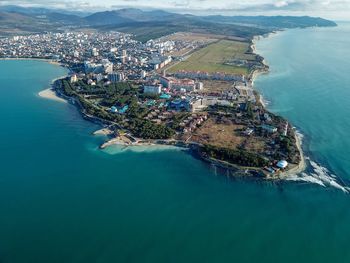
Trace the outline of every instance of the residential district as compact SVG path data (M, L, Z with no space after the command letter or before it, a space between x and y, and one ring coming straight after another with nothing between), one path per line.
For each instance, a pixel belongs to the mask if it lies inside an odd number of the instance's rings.
M300 166L301 156L294 132L289 123L282 118L266 111L258 94L252 89L252 80L255 70L267 69L260 60L248 61L242 59L230 60L230 65L237 68L252 65L248 70L249 74L230 73L181 68L175 71L171 70L190 58L192 54L203 48L207 48L221 40L214 37L191 37L190 33L180 33L143 43L132 39L132 35L118 32L65 32L18 36L0 39L0 57L5 58L48 59L66 66L70 71L69 76L55 81L53 86L58 94L76 104L86 118L102 123L108 128L110 140L101 147L116 143L126 145L147 144L151 143L187 146L202 158L223 167L238 168L250 174L272 178L278 177L282 172Z

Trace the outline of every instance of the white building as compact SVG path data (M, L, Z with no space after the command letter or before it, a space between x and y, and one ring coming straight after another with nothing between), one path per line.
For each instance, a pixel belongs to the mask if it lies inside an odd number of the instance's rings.
M70 81L72 83L74 83L78 81L77 75L75 74L71 76Z
M115 48L111 48L110 51L111 53L115 53L114 54L118 52L118 48L114 47Z
M96 48L93 48L91 52L91 55L95 57L99 55L99 54Z
M202 82L197 82L196 85L196 90L203 90L204 86Z
M144 90L143 90L145 94L160 94L162 89L162 87L159 83L158 85L148 85L144 86Z
M283 169L287 168L288 164L289 163L285 160L282 160L278 162L276 166L279 168Z
M122 57L127 57L127 51L126 50L122 50Z
M102 61L103 69L104 67L104 72L107 74L109 74L113 73L113 63L108 60L109 59L105 59Z

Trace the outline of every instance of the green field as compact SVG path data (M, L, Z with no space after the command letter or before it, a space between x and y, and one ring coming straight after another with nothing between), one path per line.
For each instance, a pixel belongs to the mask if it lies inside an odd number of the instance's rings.
M237 66L225 65L225 63L235 60L255 60L255 55L245 53L249 48L249 43L245 42L232 41L228 40L219 40L221 41L212 44L204 48L199 50L194 53L187 59L175 65L168 70L171 74L172 73L182 70L189 71L203 71L211 73L218 72L224 72L230 74L242 74L246 75L249 73L249 69L244 66Z

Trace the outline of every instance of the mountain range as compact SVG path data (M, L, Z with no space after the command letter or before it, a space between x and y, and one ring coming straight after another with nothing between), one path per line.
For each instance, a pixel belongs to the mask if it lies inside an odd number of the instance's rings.
M86 13L70 11L41 8L28 8L11 5L9 6L0 6L0 36L7 36L17 34L23 34L40 33L49 31L54 32L60 32L68 29L72 30L87 29L85 28L104 31L112 30L133 33L137 39L142 41L179 31L189 32L212 33L239 37L249 39L256 35L265 34L272 31L286 28L320 26L336 26L336 23L325 19L305 16L301 17L283 16L275 16L271 17L263 16L198 16L187 14L180 14L157 10L145 11L133 8L99 12L93 13Z

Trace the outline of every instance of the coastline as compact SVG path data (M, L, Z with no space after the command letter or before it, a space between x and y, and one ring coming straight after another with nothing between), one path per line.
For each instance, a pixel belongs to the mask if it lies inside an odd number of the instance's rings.
M114 143L109 145L104 148L99 148L102 150L108 152L112 151L112 152L117 149L117 153L126 151L139 152L151 152L155 151L174 150L180 151L183 150L189 150L188 148L172 145L159 144L149 143L140 143L133 145L126 145L122 143Z
M65 65L52 59L40 58L0 58L0 62L2 60L22 60L35 61L39 61L46 62L50 64L59 66L64 67L65 67Z
M149 147L166 146L173 145L174 147L174 142L166 141L152 140L154 141L147 141L140 139L135 142L129 142L120 137L110 139L103 143L100 147L101 149L105 149L111 146L115 145L124 147L129 148L129 147L133 148L144 147ZM293 130L294 133L296 146L299 152L300 156L300 161L297 165L292 165L284 171L282 171L275 175L266 177L267 180L277 180L286 178L293 175L302 173L307 167L305 160L304 154L301 145L301 140ZM238 174L249 174L249 172L262 172L264 168L245 167L241 167L237 165L228 163L218 160L204 157L200 155L200 159L211 164L231 171ZM265 58L263 58L262 63L265 67L262 69L257 69L251 72L249 77L249 81L259 97L259 101L266 110L267 106L260 92L254 88L254 82L260 75L269 73L269 66ZM257 51L256 46L256 41L264 37L268 37L276 34L276 31L265 36L258 36L253 39L251 45L252 52L257 55L260 56ZM191 142L187 142L182 145L183 148L191 149L193 145Z
M37 95L42 98L47 99L53 100L59 102L67 103L67 100L58 95L54 88L53 89L53 85L57 79L58 80L67 77L67 75L62 75L62 76L55 78L52 80L50 85L51 87L38 92ZM53 65L58 66L65 68L67 68L67 66L61 63L51 59L41 58L0 58L0 61L6 61L10 60L19 61L34 61L45 62Z
M300 153L300 157L301 159L298 165L280 174L280 177L284 178L298 174L304 172L307 167L307 165L305 159L304 153L302 149L302 145L301 140L297 134L295 134L296 144L297 147Z
M278 177L281 178L285 178L293 175L302 173L307 167L305 160L304 151L303 153L301 138L293 130L296 143L296 145L300 155L300 161L296 166L281 172ZM262 63L266 68L263 70L255 70L253 71L251 76L251 80L250 80L253 88L257 93L259 96L259 101L264 108L268 111L267 106L260 92L254 88L254 83L255 81L260 75L269 73L269 66L265 58L263 57ZM266 35L260 36L255 36L252 40L251 48L253 53L260 56L258 53L256 46L256 42L260 39L263 38L267 38L273 35L277 35L277 32L273 32Z
M51 88L46 89L39 92L37 95L42 98L52 100L63 103L67 103L67 100L64 99L58 96L55 90L51 87Z
M58 80L66 77L68 75L63 75L52 80L50 85L51 87L46 89L39 92L38 93L37 95L42 98L52 100L59 102L66 103L68 102L68 99L63 97L64 96L59 96L59 95L54 87L54 83Z
M160 146L162 148L171 146L191 149L192 146L191 142L182 142L181 146L176 145L176 142L172 141L164 141L156 140L148 141L140 139L135 142L130 142L120 137L114 138L109 137L109 140L105 141L100 147L101 150L113 145L125 147L125 148L156 147ZM294 166L273 176L266 177L266 179L280 179L303 172L306 168L305 160L300 140L295 133L296 145L300 154L300 162ZM59 77L52 80L51 88L46 89L37 93L40 97L57 101L66 103L68 102L67 98L62 98L53 86L56 80L67 77L65 75L60 77ZM263 168L257 169L253 167L241 167L233 164L231 165L226 165L218 160L205 160L205 158L200 158L204 161L206 161L212 164L227 168L229 170L234 170L239 173L242 172L247 173L247 171L263 171ZM263 68L253 70L249 76L248 80L254 88L254 83L257 77L263 74L268 74L269 70L269 66L263 56L261 62L264 66ZM66 67L66 66L48 59L32 58L2 58L1 60L31 60L42 61ZM276 32L263 36L254 37L251 43L251 47L253 54L260 56L257 51L256 46L256 41L261 38L270 36ZM102 129L94 133L96 135L103 135L108 136L112 134L103 129ZM266 104L261 95L255 88L256 93L259 97L259 101L264 108L266 108ZM81 111L84 117L84 112L82 109Z
M253 88L257 93L259 96L259 102L265 109L267 108L267 104L264 100L263 96L262 95L258 90L254 89L254 84L256 79L261 75L268 74L269 72L269 66L265 58L263 57L262 63L265 69L262 69L254 70L251 74L250 78L251 84ZM264 37L268 37L272 34L277 34L275 33L271 33L265 36L255 36L252 40L250 47L252 51L253 54L258 55L260 56L256 48L256 41Z

